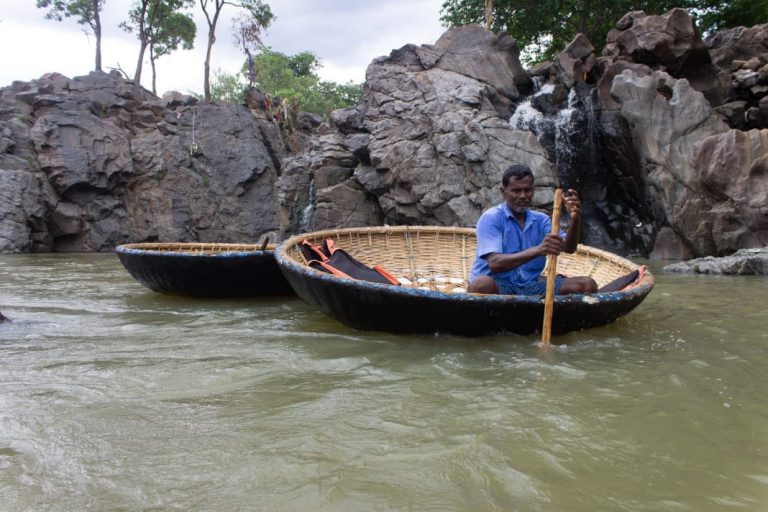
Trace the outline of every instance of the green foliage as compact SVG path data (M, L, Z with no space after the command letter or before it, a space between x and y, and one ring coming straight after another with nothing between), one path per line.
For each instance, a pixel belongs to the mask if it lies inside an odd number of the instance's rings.
M295 112L305 111L315 113L327 119L328 115L332 110L354 106L359 102L362 96L362 84L349 83L343 84L320 80L316 72L323 64L312 52L302 52L291 56L265 48L254 60L257 87L269 96L277 97L286 102L289 108ZM247 83L247 64L239 75L230 75L220 72L216 73L211 89L212 97L223 101L242 102Z
M214 100L229 103L240 104L244 102L244 97L248 82L244 80L242 74L235 75L225 73L219 69L214 72L214 76L211 82L211 95Z
M103 9L104 0L37 0L35 5L39 8L49 9L45 16L48 19L62 21L64 17L76 17L78 23L90 26L92 28L97 19L99 14Z
M192 6L194 0L137 0L129 13L129 20L123 22L118 26L127 32L136 34L140 44L139 56L134 79L138 84L141 79L144 52L149 47L153 74L153 91L155 91L155 60L159 57L170 53L175 50L181 45L186 49L192 48L196 31L196 26L191 15L179 11Z
M604 45L609 31L623 15L633 10L642 10L649 14L662 14L675 7L689 8L691 13L699 19L703 31L720 29L741 24L752 25L768 21L768 0L734 0L727 2L715 0L493 0L492 31L504 29L526 50L524 60L529 63L552 58L568 44L579 33L585 34L599 53ZM484 0L445 0L442 5L441 20L445 26L451 27L471 23L484 23Z
M150 47L154 57L158 57L169 54L176 50L180 47L187 50L193 49L196 32L196 25L193 18L190 14L179 12L170 12L161 16L162 22L153 28L150 41Z
M700 29L706 34L711 34L724 29L742 26L748 27L768 22L768 0L733 0L726 2L719 0L700 0L697 19Z

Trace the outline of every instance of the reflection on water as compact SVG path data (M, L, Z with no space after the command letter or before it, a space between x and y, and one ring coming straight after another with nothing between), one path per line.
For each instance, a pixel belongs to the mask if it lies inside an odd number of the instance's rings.
M313 310L296 298L225 301L194 300L153 294L133 281L113 255L1 255L0 260L0 311L14 320L0 327L0 504L2 511L121 510L331 510L707 511L768 509L768 321L764 310L768 297L768 280L763 278L668 275L656 269L657 287L640 307L615 325L555 338L553 351L541 353L535 336L495 336L472 339L450 336L402 336L351 330Z

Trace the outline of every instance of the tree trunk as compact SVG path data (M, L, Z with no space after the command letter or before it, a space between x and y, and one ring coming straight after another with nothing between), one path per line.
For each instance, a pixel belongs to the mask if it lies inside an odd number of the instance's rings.
M141 7L141 15L139 19L139 25L138 30L139 34L140 48L137 64L134 77L134 84L137 88L141 86L141 77L143 65L143 57L149 43L148 39L147 28L148 27L146 19L149 0L142 0Z
M101 59L102 61L101 50L101 27L99 7L99 0L94 0L92 1L94 16L94 32L96 43L95 66L95 71L102 71Z
M155 57L152 44L149 48L150 59L152 74L152 90L153 94L157 95L156 82L156 68Z
M493 8L493 0L485 0L484 10L484 14L485 24L487 30L491 30L493 17L492 18Z
M211 101L210 82L210 63L211 57L212 47L215 42L214 29L211 27L209 27L208 41L205 61L204 66L204 100L207 102Z
M215 32L219 16L224 4L224 0L215 0L215 10L212 19L209 16L204 4L204 0L200 0L209 27L208 36L206 56L204 67L204 100L208 102L211 101L210 82L210 67L212 48L216 40Z
M135 85L140 86L143 63L143 56L145 52L147 44L142 42L140 49L137 65L135 73L134 78Z

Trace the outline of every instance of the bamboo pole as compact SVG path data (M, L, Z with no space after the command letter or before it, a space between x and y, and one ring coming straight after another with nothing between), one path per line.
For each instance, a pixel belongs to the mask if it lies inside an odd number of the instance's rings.
M546 287L544 315L541 340L543 345L549 345L551 338L551 326L553 313L555 284L557 265L557 255L553 254L547 256ZM551 234L559 234L559 229L560 211L562 200L562 190L556 188L551 223Z

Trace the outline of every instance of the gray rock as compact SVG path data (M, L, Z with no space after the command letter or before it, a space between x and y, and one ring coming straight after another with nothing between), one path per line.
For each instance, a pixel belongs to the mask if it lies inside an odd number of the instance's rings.
M596 62L593 55L594 47L584 34L578 34L569 44L564 51L559 54L552 63L552 71L556 74L558 82L568 87L572 87L577 83L584 82L587 76L595 65Z
M56 201L55 196L43 174L27 169L0 169L0 252L44 252L52 250L52 239L47 230L46 218Z
M244 106L203 104L174 95L164 101L113 74L93 73L71 80L56 74L46 75L26 87L16 86L1 91L0 100L10 114L0 118L0 180L4 184L0 193L0 251L54 250L59 251L109 251L122 242L151 240L186 241L249 242L279 230L279 212L274 185L286 152L277 124L251 114ZM11 119L25 116L26 124Z
M707 137L727 132L728 126L713 110L702 94L694 90L685 79L676 80L661 71L639 75L631 70L625 70L614 78L611 94L621 105L621 114L628 121L640 155L648 171L648 183L664 218L693 250L695 255L716 253L719 246L716 224L720 214L717 199L701 182L699 169L694 163L698 143Z
M750 114L740 119L735 116L726 116L731 127L741 129L768 128L768 116L763 115L759 103L768 91L768 69L765 52L768 47L768 23L751 27L738 27L722 31L707 38L705 42L709 49L713 63L720 68L719 81L722 87L724 103L745 101L743 112ZM755 107L759 109L761 113L751 109Z
M501 173L511 163L524 161L533 168L542 191L550 190L557 182L543 149L531 134L512 128L498 111L508 112L511 101L532 85L530 78L520 67L514 42L504 34L494 35L477 25L450 30L433 46L408 45L372 62L367 69L367 82L361 107L332 113L336 136L314 136L306 153L285 159L278 185L283 233L304 229L321 229L379 224L431 224L473 226L483 209L500 200L498 190ZM339 169L351 169L348 176Z
M670 272L733 275L768 275L768 247L761 248L742 249L729 256L721 257L708 256L666 266L662 270Z
M675 78L686 78L695 89L703 93L712 104L717 105L721 103L724 92L715 68L712 63L708 48L704 43L699 32L687 10L680 8L675 8L661 16L651 15L636 11L626 15L608 35L605 48L604 55L647 65L653 69L663 70Z

